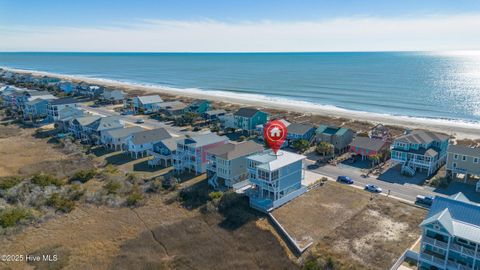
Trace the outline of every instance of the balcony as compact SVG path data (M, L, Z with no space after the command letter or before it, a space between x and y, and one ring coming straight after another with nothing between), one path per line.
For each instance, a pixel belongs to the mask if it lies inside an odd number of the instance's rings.
M436 256L437 255L427 254L429 253L425 251L420 254L420 259L427 261L432 264L440 268L443 268L446 260Z
M429 244L433 246L442 248L446 250L448 248L448 244L447 243L436 239L425 235L423 238L423 242Z
M450 260L448 260L447 263L447 267L448 269L463 270L471 270L472 268L473 267L469 267L455 262Z
M452 242L451 249L460 253L463 254L473 257L475 256L475 250L467 247L462 246L458 244L453 243Z

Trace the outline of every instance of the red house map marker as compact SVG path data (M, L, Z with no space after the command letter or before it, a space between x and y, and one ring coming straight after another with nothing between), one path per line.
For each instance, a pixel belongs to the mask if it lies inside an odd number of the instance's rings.
M276 154L281 147L285 141L287 136L287 128L284 124L284 123L278 120L274 120L269 122L264 126L264 137L269 146L274 152Z

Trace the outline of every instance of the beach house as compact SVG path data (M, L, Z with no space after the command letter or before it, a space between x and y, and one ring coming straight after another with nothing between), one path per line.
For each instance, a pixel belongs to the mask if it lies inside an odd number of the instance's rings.
M460 192L449 197L436 196L430 209L426 217L420 225L422 232L420 247L418 266L419 270L444 269L450 270L465 269L480 269L480 205L472 202Z
M74 89L74 86L72 82L66 81L61 81L57 83L57 85L60 90L61 91L65 93L65 94L69 94L73 93Z
M241 129L242 130L251 132L255 130L258 125L265 125L268 121L268 114L255 108L249 107L241 108L232 114L228 114L222 117L222 121L225 128Z
M128 150L127 143L127 138L131 135L145 130L137 125L132 127L120 128L108 130L102 133L101 142L105 147L116 151L119 150L124 151Z
M464 182L476 181L477 191L480 191L480 148L476 147L471 147L459 145L449 145L447 151L447 155L446 168L447 176L454 179L457 179L461 177Z
M147 96L137 96L133 98L132 103L134 113L146 114L150 114L156 112L158 109L158 104L162 103L163 101L159 95L149 95Z
M147 162L151 166L160 166L167 167L173 165L173 157L176 151L177 147L177 141L183 139L183 137L174 137L162 140L154 144L152 149L147 151L149 155L154 157Z
M337 127L325 125L320 125L315 132L315 139L316 143L323 142L329 143L333 145L335 153L343 153L348 151L350 143L352 142L355 132L349 128L341 127Z
M243 142L229 142L215 147L208 150L206 155L207 163L207 176L209 184L214 188L232 188L234 184L247 179L248 174L247 167L247 156L263 151L264 147L263 146L252 141L245 141Z
M350 144L350 152L360 155L362 160L375 156L379 155L383 155L383 159L385 159L389 152L389 143L379 138L372 138L368 137L356 136Z
M184 103L179 101L168 101L170 102L165 102L156 104L155 107L155 111L157 111L166 115L173 116L182 115L185 111L187 107L188 106Z
M258 139L260 140L264 140L264 131L263 133L264 128L264 124L261 124L256 126L255 131L256 134ZM284 119L277 119L280 121L284 124L288 131L288 127L292 124L290 122ZM286 142L285 141L284 146L287 146L288 142ZM287 134L288 136L288 133Z
M47 108L50 100L38 98L27 102L25 103L23 113L24 119L28 119L32 120L40 118L44 118L47 117Z
M55 120L55 125L57 126L59 130L61 130L65 132L68 132L70 128L71 121L78 117L86 116L86 114L84 110L80 109L77 107L66 107L57 112L58 116L56 122Z
M224 136L219 136L214 133L209 133L207 134L202 134L193 136L188 138L184 138L177 141L177 146L176 151L174 155L174 165L175 171L180 173L187 171L192 172L198 174L206 172L206 165L207 161L206 156L208 150L220 145L224 144L228 142L228 138Z
M368 133L369 137L375 139L380 139L386 141L390 141L391 139L390 133L389 129L382 124L378 124L372 128Z
M105 89L101 95L103 100L114 103L121 103L125 99L126 93L121 90L115 89Z
M168 131L164 128L156 128L158 129L148 130L137 132L132 134L126 139L127 143L128 152L129 152L132 158L137 158L140 156L142 157L150 155L149 154L148 150L152 150L155 144L161 141L172 137Z
M216 109L218 110L214 110L206 111L206 112L202 114L202 116L205 120L212 121L220 120L221 117L226 115L227 113L225 110L221 109Z
M295 141L298 140L307 140L305 141L311 142L314 137L316 128L312 125L307 123L291 123L287 128L287 140L290 145Z
M79 103L79 101L73 98L60 98L62 99L58 99L52 100L50 101L47 107L47 115L50 121L55 121L59 120L62 116L58 113L62 110L69 107L77 107Z
M189 104L186 109L186 111L200 115L204 113L210 109L211 103L210 101L206 100L195 100Z
M413 175L418 171L422 171L427 173L427 175L431 175L444 164L446 159L449 140L449 136L444 134L434 132L419 130L415 130L395 139L391 147L391 158L395 163L400 164L402 173Z
M98 116L85 116L74 118L71 122L70 127L70 131L77 138L82 140L82 141L94 144L100 144L103 133L109 130L118 129L123 129L124 125L123 121L117 116L102 117Z
M304 177L304 164L305 156L281 150L275 155L271 149L263 152L247 157L247 168L249 175L249 181L252 187L247 192L250 202L250 206L263 212L268 212L294 199L307 191L307 187L301 184Z

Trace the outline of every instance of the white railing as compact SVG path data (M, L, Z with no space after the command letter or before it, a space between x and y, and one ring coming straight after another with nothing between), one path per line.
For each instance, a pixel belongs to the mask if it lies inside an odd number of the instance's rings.
M439 248L447 249L448 245L447 243L427 236L424 236L423 239L424 242L432 245L436 247L441 247Z

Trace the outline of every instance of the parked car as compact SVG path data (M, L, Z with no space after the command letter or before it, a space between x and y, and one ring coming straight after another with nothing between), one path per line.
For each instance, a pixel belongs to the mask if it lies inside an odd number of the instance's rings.
M383 192L381 191L383 190L379 187L375 185L371 184L367 184L364 189L370 192L379 193Z
M423 204L429 206L431 206L433 202L434 198L433 196L427 196L420 195L416 196L416 203Z
M136 120L135 123L140 124L144 123L144 119L139 118L139 119Z
M348 184L353 184L354 182L350 177L346 176L338 176L337 178L337 182Z

